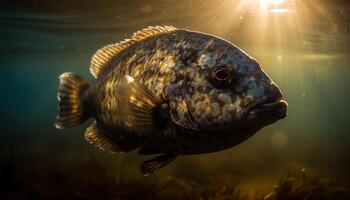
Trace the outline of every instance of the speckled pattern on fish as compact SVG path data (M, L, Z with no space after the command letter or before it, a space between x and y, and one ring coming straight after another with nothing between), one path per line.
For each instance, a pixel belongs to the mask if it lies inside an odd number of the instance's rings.
M138 148L141 154L165 154L141 165L141 171L146 175L159 169L179 155L207 153L229 148L242 142L263 127L285 117L287 104L283 99L279 88L264 72L256 60L231 43L221 38L215 36L193 31L177 29L170 26L148 28L135 33L133 37L120 43L108 45L100 50L93 56L90 70L94 77L98 78L98 83L94 86L90 86L81 78L71 74L60 78L61 82L58 96L71 96L66 98L66 102L59 100L60 106L58 119L56 125L60 128L75 126L92 117L96 119L94 129L90 129L88 140L93 144L103 149L115 152L123 152ZM69 88L66 83L80 79L76 86ZM68 112L72 108L76 108L77 112Z

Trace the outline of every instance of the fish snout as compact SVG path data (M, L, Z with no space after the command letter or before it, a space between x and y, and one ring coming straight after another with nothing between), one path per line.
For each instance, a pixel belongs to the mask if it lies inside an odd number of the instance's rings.
M262 123L265 124L269 124L281 119L285 118L287 115L287 109L288 105L287 101L284 100L283 97L282 93L279 87L272 81L271 81L268 92L265 95L261 100L257 101L247 110L245 118L249 123L252 122L256 122L260 124Z

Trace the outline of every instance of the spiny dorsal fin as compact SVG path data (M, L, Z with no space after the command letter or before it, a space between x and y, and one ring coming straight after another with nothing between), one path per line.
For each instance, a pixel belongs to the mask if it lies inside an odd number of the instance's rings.
M131 39L126 39L123 41L115 44L111 44L104 47L98 50L93 56L91 62L90 71L92 75L97 79L99 75L102 70L114 56L126 48L132 45L133 44L150 37L153 36L174 31L176 30L176 28L171 26L157 26L153 27L151 26L149 27L141 30L134 33Z
M85 133L85 137L87 141L96 147L100 148L101 150L108 151L112 153L116 152L120 153L123 152L121 148L107 136L104 132L104 130L97 125L96 121L94 121L89 128L88 127Z

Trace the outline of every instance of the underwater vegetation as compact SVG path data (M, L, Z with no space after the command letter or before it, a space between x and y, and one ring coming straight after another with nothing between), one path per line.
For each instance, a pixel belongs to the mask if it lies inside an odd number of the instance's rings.
M343 188L338 188L328 182L323 180L319 177L315 176L309 176L303 168L300 172L292 172L288 173L280 178L277 184L271 193L264 195L263 198L259 198L257 199L272 200L297 200L301 199L314 200L349 199L350 197L350 190Z
M64 163L50 163L46 168L37 168L32 166L22 167L18 167L15 155L11 152L0 162L0 199L154 199L163 199L190 200L194 199L213 200L284 200L346 200L350 199L350 189L338 187L323 178L313 175L309 175L304 169L300 171L287 173L281 177L275 186L270 192L254 191L254 197L249 197L242 189L237 187L239 183L233 175L227 175L201 182L175 176L161 177L152 180L145 178L137 179L127 178L119 173L117 169L113 171L110 170L92 154L80 165L71 165L70 169Z

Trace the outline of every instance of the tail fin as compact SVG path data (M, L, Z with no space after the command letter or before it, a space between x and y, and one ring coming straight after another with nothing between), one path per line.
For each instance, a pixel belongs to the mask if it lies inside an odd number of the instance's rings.
M66 72L59 76L59 85L57 97L58 101L58 114L55 125L57 129L61 129L69 127L73 127L78 125L84 122L88 117L84 112L82 104L82 97L85 91L89 88L89 84L81 77L70 72Z

